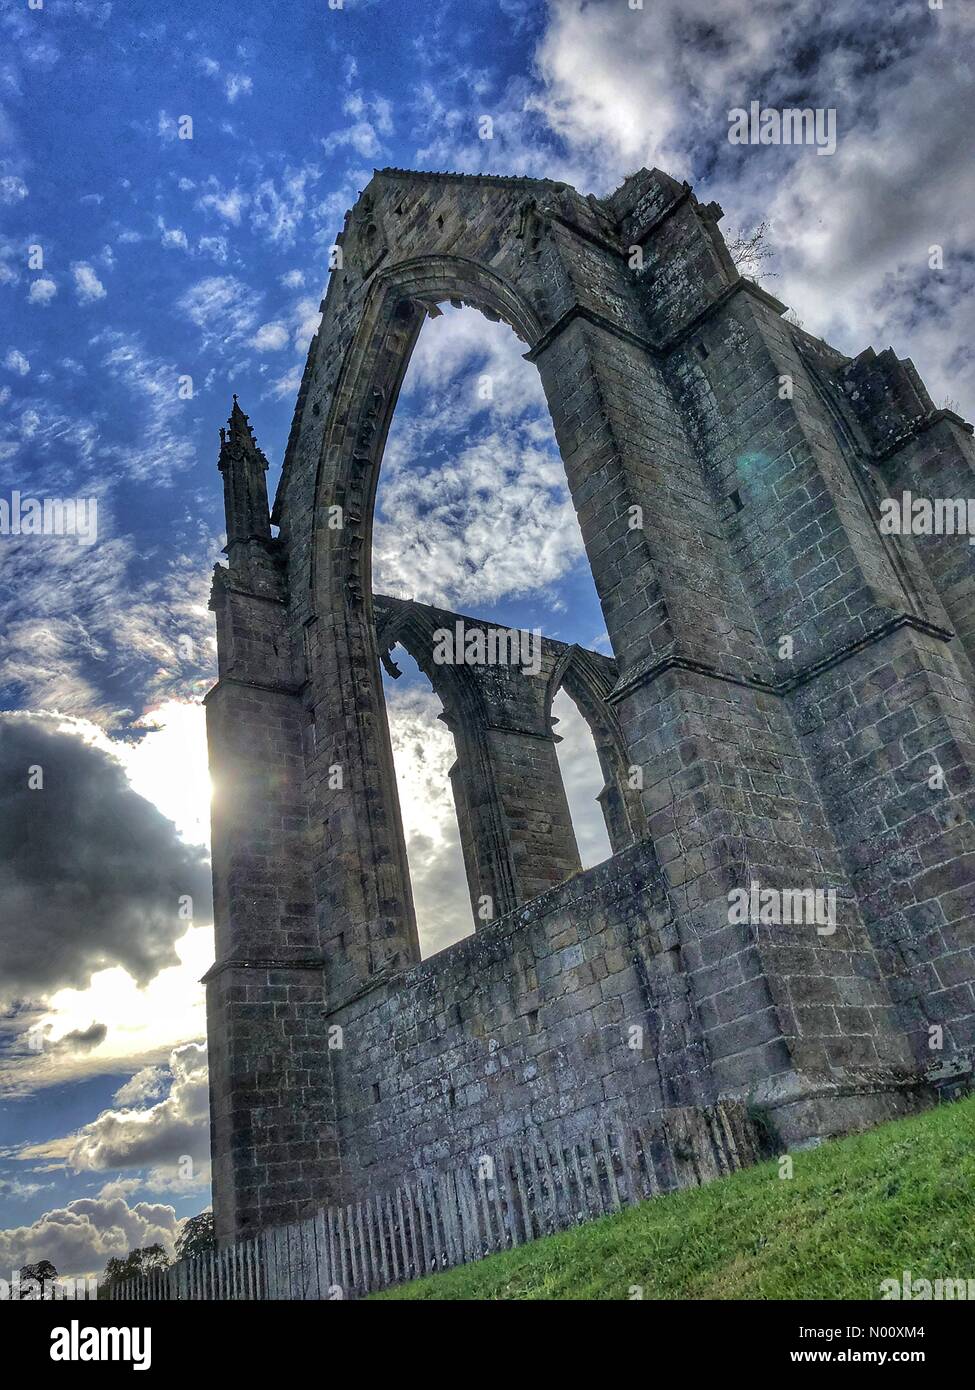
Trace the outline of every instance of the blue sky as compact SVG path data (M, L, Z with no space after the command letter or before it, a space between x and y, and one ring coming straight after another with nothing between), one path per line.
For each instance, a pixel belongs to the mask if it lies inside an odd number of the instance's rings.
M98 498L98 541L0 536L0 708L16 713L18 749L25 729L65 768L80 743L87 755L75 791L128 809L133 859L115 864L111 911L98 909L107 851L84 814L75 815L57 872L81 883L73 916L35 905L7 919L13 985L0 1033L0 1267L45 1255L67 1273L102 1268L107 1257L156 1239L170 1246L179 1220L207 1203L203 1033L197 980L213 953L204 900L182 938L155 923L153 885L136 874L135 852L184 869L206 837L205 751L199 700L215 677L208 579L224 538L216 433L237 391L277 477L302 366L327 280L328 249L375 166L485 171L559 178L604 194L642 164L658 164L724 205L726 234L768 220L773 257L762 276L808 328L850 352L890 345L913 358L937 401L972 415L973 172L970 157L972 7L951 0L935 11L923 0L650 0L635 11L622 0L473 0L439 3L297 0L285 7L91 2L2 0L0 25L0 494ZM374 551L377 586L594 646L606 642L537 379L510 330L463 309L425 325L391 432L381 482ZM409 676L388 694L414 878L431 949L467 929L454 822L444 786L452 750L428 687ZM834 107L839 133L837 152L729 145L727 111L752 101ZM586 738L563 709L567 779L589 862L601 854ZM484 372L496 383L492 402L479 401L474 386ZM930 245L944 246L944 270L929 268ZM135 815L128 794L147 799L154 815ZM493 118L494 139L478 139L483 114Z

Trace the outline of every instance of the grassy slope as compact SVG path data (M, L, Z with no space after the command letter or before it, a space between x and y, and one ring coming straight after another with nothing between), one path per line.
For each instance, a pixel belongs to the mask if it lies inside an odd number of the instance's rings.
M373 1297L407 1299L626 1299L632 1285L641 1285L646 1299L876 1299L881 1281L909 1269L915 1278L975 1278L975 1097L793 1156L794 1177L780 1179L777 1162L766 1163L700 1188L673 1193L579 1228L378 1294Z

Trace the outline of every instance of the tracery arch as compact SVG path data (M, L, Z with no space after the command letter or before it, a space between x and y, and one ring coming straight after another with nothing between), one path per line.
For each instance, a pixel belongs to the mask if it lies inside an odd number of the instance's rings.
M547 711L550 717L553 703L558 692L564 690L584 718L592 734L605 784L598 797L603 813L611 849L615 854L648 834L646 818L638 788L632 785L624 735L608 698L616 681L616 667L612 660L577 645L568 646L551 676L547 694Z

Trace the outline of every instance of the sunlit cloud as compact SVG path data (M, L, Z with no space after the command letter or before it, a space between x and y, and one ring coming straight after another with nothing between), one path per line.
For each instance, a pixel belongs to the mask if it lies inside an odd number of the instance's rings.
M76 298L80 304L85 305L95 302L106 297L107 291L92 266L86 262L74 262L71 267L72 273L74 277Z

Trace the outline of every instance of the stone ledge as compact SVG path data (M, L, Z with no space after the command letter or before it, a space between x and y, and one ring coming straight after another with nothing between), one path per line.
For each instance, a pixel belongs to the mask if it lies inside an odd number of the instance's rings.
M728 683L780 696L784 696L838 665L902 627L910 627L946 642L953 640L954 632L912 615L899 615L855 641L846 644L837 651L804 668L792 676L780 681L769 682L756 677L745 677L722 671L708 663L678 656L668 656L653 662L649 659L630 674L621 678L606 698L608 703L616 705L636 689L653 681L666 672L675 669L686 670Z

